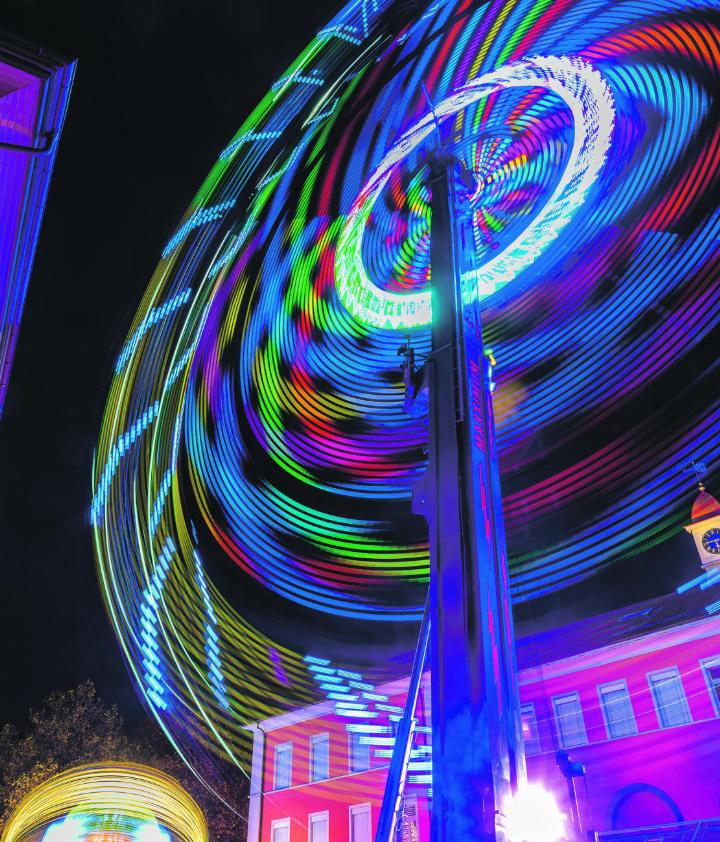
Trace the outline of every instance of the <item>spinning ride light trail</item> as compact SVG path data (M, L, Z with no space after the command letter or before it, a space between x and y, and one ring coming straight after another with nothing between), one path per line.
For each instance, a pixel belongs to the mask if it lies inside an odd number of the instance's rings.
M99 575L107 610L138 689L179 752L208 782L249 771L250 735L242 726L323 697L303 658L308 652L359 671L413 645L428 583L428 533L411 508L412 485L426 470L427 425L405 415L397 352L404 333L366 323L349 312L338 294L338 276L358 199L399 139L427 116L424 82L434 103L450 102L476 80L507 78L543 56L577 63L602 80L614 104L614 129L606 160L568 224L509 282L481 300L485 341L497 358L495 408L513 597L519 602L554 593L664 540L684 523L687 483L681 467L693 456L717 469L719 366L709 355L720 325L717 92L720 88L719 22L716 4L684 0L608 4L599 0L458 2L414 6L366 0L345 6L318 34L223 148L208 177L158 254L163 256L118 355L94 462L91 513ZM482 187L468 201L468 237L480 273L529 233L572 168L575 133L596 124L581 104L582 123L560 92L535 85L500 88L443 119L444 138ZM369 281L385 295L426 295L429 281L430 221L427 167L417 147L393 170L370 208L361 243L362 266ZM429 330L413 328L412 345L421 357L430 351ZM588 143L601 149L603 109ZM604 89L588 81L590 101L605 102Z
M129 842L208 842L208 832L204 816L194 800L173 778L153 768L133 763L108 762L74 767L52 777L31 790L10 815L3 830L2 842Z
M406 156L436 130L436 122L457 115L460 110L499 91L509 88L545 88L559 95L572 111L574 136L572 149L565 171L546 204L522 233L500 253L477 269L468 269L463 278L464 302L483 298L501 289L531 264L560 233L584 199L605 160L614 122L614 110L610 92L599 74L590 65L577 59L552 57L535 57L472 80L437 105L403 136L385 157L352 207L337 245L335 273L339 296L346 308L361 321L377 328L401 329L425 327L431 322L430 291L404 295L379 289L369 278L364 265L362 243L374 205L391 177L392 171Z

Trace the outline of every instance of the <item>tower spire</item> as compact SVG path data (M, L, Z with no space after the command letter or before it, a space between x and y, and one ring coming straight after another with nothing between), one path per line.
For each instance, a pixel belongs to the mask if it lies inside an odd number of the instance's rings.
M689 467L695 474L699 486L699 490L692 507L690 523L683 528L694 538L701 565L705 571L720 569L720 502L706 490L702 479L707 470L704 463L693 461Z
M707 471L705 463L693 460L686 470L695 474L698 485L701 492L706 490L702 480Z

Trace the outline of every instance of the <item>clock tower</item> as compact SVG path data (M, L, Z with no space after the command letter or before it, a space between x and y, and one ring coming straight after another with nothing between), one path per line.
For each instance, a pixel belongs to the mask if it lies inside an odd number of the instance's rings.
M699 483L699 492L693 504L690 523L683 528L693 536L698 551L703 569L708 572L720 572L720 503L710 494L706 491L704 485Z

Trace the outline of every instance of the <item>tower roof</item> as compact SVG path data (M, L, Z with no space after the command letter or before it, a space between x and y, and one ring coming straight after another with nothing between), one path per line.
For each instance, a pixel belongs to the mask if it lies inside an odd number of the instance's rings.
M693 504L691 515L691 522L702 520L714 515L720 516L720 504L717 499L707 492L701 484L700 491Z

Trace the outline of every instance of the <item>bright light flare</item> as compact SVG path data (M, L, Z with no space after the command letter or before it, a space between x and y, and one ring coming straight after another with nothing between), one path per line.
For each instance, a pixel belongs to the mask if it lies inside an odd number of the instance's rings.
M85 816L76 815L76 816L71 815L60 821L54 823L48 828L43 837L42 842L82 842L87 832Z
M553 796L539 785L528 784L520 790L505 803L505 823L509 842L557 842L565 836L564 816L560 811Z

